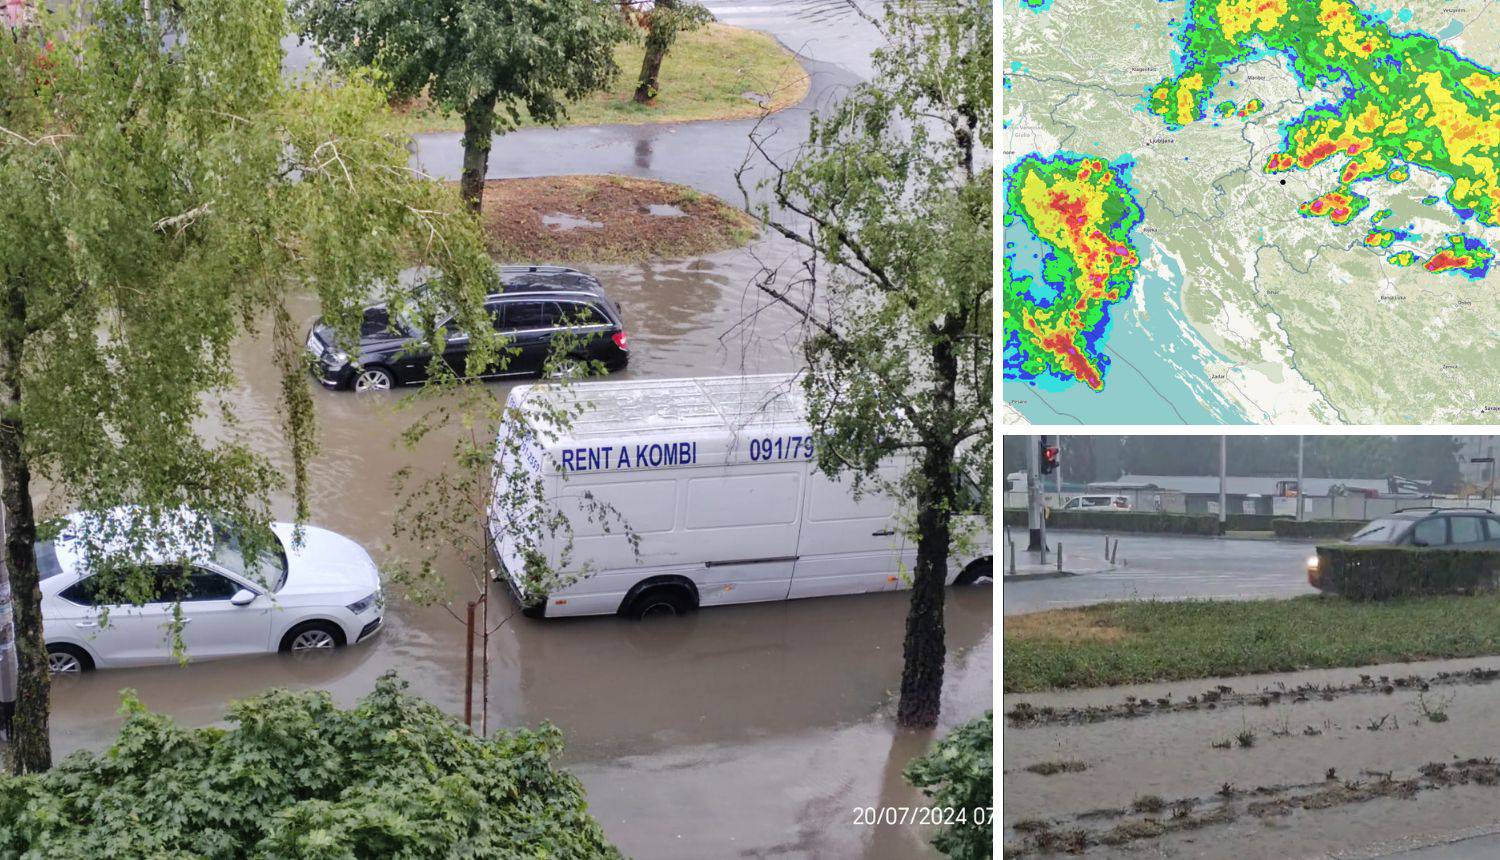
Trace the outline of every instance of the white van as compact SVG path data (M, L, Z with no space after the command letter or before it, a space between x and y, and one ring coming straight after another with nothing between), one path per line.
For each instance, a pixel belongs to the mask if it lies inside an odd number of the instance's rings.
M547 483L547 493L570 518L574 542L564 575L582 577L546 596L524 595L522 553L503 525L513 519L498 507L506 489L497 484L490 519L490 535L500 572L532 616L679 614L702 606L903 589L915 562L915 545L902 537L893 499L870 491L855 500L847 478L836 482L817 472L812 461L814 443L805 421L800 379L791 375L754 376L520 386L510 393L510 406L524 409L528 397L545 396L588 405L565 436L545 445L520 445L524 468ZM991 537L987 528L974 537L970 558L950 561L949 583L967 584L991 576ZM619 525L589 514L585 496L612 508L639 539L637 555ZM503 480L512 448L503 437L497 443L497 480ZM552 568L559 567L560 540L552 537L540 546Z

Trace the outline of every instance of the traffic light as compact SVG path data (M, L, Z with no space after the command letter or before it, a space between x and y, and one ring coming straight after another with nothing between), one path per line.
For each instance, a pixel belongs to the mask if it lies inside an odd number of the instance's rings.
M1060 465L1060 446L1049 444L1044 437L1040 442L1040 473L1044 475L1054 473Z

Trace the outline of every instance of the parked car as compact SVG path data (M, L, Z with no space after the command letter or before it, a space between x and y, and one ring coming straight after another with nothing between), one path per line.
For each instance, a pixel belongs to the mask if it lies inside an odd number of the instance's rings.
M1348 539L1348 543L1360 545L1383 545L1425 548L1500 549L1500 516L1484 508L1418 508L1401 510L1374 520L1358 530ZM1318 555L1313 554L1306 561L1309 584L1321 589Z
M266 652L329 649L365 641L381 629L383 605L379 573L369 554L352 540L325 529L303 525L300 544L293 539L293 523L270 523L276 546L247 559L237 532L198 514L185 512L151 526L161 539L142 542L149 548L129 550L132 566L143 565L156 590L139 604L101 602L99 581L86 558L89 548L81 534L82 515L74 514L58 537L35 545L41 583L44 635L52 672L65 674L105 668L175 662L170 632L176 600L180 600L183 644L190 660L204 660ZM108 519L131 516L128 508L108 512Z
M1132 506L1129 499L1124 495L1090 494L1073 497L1067 500L1061 509L1066 510L1130 510Z
M486 297L486 308L496 329L510 340L504 363L481 375L488 377L531 376L541 373L549 356L553 337L564 330L578 336L580 342L572 356L580 361L598 360L611 372L627 365L630 352L621 311L594 276L574 269L552 266L499 266L503 290ZM418 383L427 379L431 355L424 342L429 329L423 324L392 313L382 303L364 309L357 352L351 355L338 346L335 332L320 319L314 322L305 346L316 358L313 374L325 387L363 392L388 390L396 386ZM449 329L443 359L459 373L465 372L470 340L468 333ZM433 328L452 329L452 315L433 321Z

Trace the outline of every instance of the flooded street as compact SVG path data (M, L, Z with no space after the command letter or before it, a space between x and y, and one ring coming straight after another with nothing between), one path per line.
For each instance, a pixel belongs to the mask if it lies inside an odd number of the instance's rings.
M541 622L516 616L491 640L491 726L505 727L555 721L568 737L565 764L586 783L592 810L621 849L636 857L694 857L747 855L909 857L928 852L921 833L906 829L873 829L852 824L854 806L917 804L921 799L900 777L901 768L930 744L930 735L895 732L893 696L899 684L906 593L716 608L664 623L638 623L612 618ZM286 655L166 668L106 671L60 680L54 692L53 740L58 753L104 746L118 728L119 690L134 687L149 707L195 726L220 720L227 701L277 687L328 689L345 706L369 691L378 675L394 669L421 695L455 715L463 712L463 628L443 610L395 601L387 612L387 628L371 643L309 658ZM631 367L615 379L788 371L797 367L795 320L784 311L763 307L748 285L761 260L789 254L783 243L770 241L701 259L641 265L591 267L623 307L632 346ZM314 523L349 535L383 561L414 549L394 543L392 474L398 467L443 468L447 445L432 439L414 453L399 446L398 434L415 416L393 407L411 392L365 397L316 389L321 451L310 467ZM992 702L992 590L981 587L950 591L944 729L980 714ZM256 448L286 466L276 406L279 391L265 336L242 343L235 359L244 385L233 394L245 434ZM455 597L473 586L456 564L447 572ZM496 612L509 613L514 603L498 584L491 590ZM293 310L305 324L318 312L310 299ZM293 515L289 496L276 502L278 516ZM494 395L503 397L510 386L492 382Z
M994 592L986 586L949 590L943 718L938 732L902 733L893 725L908 597L905 592L714 608L676 619L642 623L613 618L541 621L514 616L492 637L489 688L491 729L555 722L567 737L563 764L585 783L591 811L620 850L641 858L937 856L917 828L855 825L855 807L923 805L900 772L941 734L992 706ZM464 707L464 628L444 608L418 606L392 596L383 631L370 642L328 653L268 656L174 667L101 671L55 680L51 730L56 754L107 746L118 730L120 690L133 688L148 707L193 727L221 721L228 702L278 687L328 690L343 707L371 691L378 676L395 670L419 696L460 717ZM764 239L744 248L700 258L629 265L588 266L623 309L631 365L614 380L794 371L801 366L799 320L752 288L761 266L792 264L798 256L786 240ZM438 433L413 452L400 444L401 433L420 413L396 409L412 390L363 396L325 391L312 380L321 449L308 467L313 523L350 536L384 565L423 551L396 540L393 474L402 467L429 472L446 468L447 442ZM711 123L525 130L497 140L491 176L615 172L688 183L738 202L732 172L744 157L749 123ZM782 134L788 144L802 139L809 111L868 73L874 31L842 2L708 3L722 22L767 30L801 54L815 82L806 102L786 112ZM240 384L224 398L236 406L236 435L288 472L270 335L264 331L237 344L234 362ZM459 154L455 136L425 135L413 147L413 159L441 177ZM456 559L440 566L460 613L474 583ZM488 596L497 621L516 609L504 586L492 585ZM309 297L291 307L302 333L320 311ZM287 490L273 500L277 517L292 519L293 502ZM287 66L307 65L310 53L292 44ZM494 396L504 398L511 384L490 383Z

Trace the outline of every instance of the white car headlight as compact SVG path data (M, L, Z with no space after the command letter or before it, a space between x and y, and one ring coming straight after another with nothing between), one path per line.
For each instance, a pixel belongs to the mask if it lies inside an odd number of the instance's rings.
M357 615L366 611L378 601L379 597L379 591L370 594L353 603L349 604L346 608L352 613Z
M1313 554L1307 558L1306 563L1307 569L1311 571L1319 569L1319 555Z

